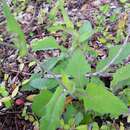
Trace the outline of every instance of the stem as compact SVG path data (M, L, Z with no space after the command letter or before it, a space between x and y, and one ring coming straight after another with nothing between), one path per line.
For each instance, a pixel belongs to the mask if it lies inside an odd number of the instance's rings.
M38 64L41 69L42 73L44 73L44 71L45 71L49 74L53 76L53 77L59 84L60 85L62 86L64 90L68 91L66 87L61 81L53 72L45 70L44 68L40 61L36 59L33 55L29 54L27 55Z
M94 73L87 74L86 77L97 76L97 75L101 75L105 72L103 71L106 71L106 69L108 69L113 63L114 65L114 63L120 55L122 52L124 48L128 43L128 40L130 35L129 33L126 37L122 46L119 50L115 56L116 57L112 57L114 58L101 70Z

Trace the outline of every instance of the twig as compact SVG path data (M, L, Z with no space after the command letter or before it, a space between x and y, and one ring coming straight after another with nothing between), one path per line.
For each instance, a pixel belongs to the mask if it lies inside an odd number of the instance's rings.
M122 52L125 46L127 45L128 41L129 35L127 35L125 40L122 46L119 50L115 57L111 60L112 61L108 63L99 73L102 73L103 72L108 68L115 62Z
M128 23L127 33L128 33L125 39L123 44L122 45L122 46L119 50L115 56L116 57L112 57L114 58L101 70L94 73L87 74L86 77L97 76L98 75L102 75L107 68L109 68L113 63L114 65L114 63L120 55L122 52L124 48L128 43L128 41L130 34L130 12L128 12L128 21L127 25Z
M129 33L126 37L122 46L117 53L113 59L101 70L94 73L87 74L86 77L97 76L98 75L102 76L105 70L109 68L113 63L114 65L114 63L120 55L122 52L124 48L128 43L128 40L130 35Z
M41 69L41 70L44 74L44 70L45 71L52 76L53 76L53 77L59 84L60 85L62 86L65 91L68 91L66 87L61 81L54 73L50 71L46 71L40 61L36 59L33 55L29 54L27 55L38 64Z

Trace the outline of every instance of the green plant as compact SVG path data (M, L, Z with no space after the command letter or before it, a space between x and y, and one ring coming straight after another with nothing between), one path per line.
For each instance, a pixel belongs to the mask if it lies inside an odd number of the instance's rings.
M12 32L17 34L18 38L14 41L17 49L19 48L20 56L28 55L37 65L40 69L40 72L32 75L30 79L25 83L24 83L22 87L28 89L38 89L42 91L36 96L33 102L32 107L33 112L40 118L40 130L56 130L56 128L73 129L81 130L87 128L91 122L93 122L93 118L97 115L101 116L108 115L112 118L116 118L120 115L128 112L127 104L124 103L119 97L114 95L113 88L120 82L126 80L130 78L129 74L130 66L129 64L125 66L122 65L120 69L117 69L115 73L111 73L111 65L116 64L123 63L123 61L130 53L129 51L130 47L128 43L128 38L130 34L128 33L122 45L117 45L108 48L109 53L107 58L98 62L94 73L91 68L91 64L86 60L85 56L86 50L92 51L89 46L88 43L95 31L90 22L86 20L79 29L75 28L73 24L69 18L65 9L64 8L64 0L59 0L54 8L50 12L50 19L55 19L57 14L58 9L62 15L64 20L63 24L53 24L48 27L48 31L52 32L61 31L67 34L71 34L72 38L72 46L68 49L63 49L63 47L58 45L54 37L50 36L39 40L33 41L31 48L33 52L49 50L60 49L61 52L59 57L53 57L43 62L36 59L33 55L28 53L25 37L23 32L10 12L9 8L3 0L3 10L7 20L8 29ZM107 73L112 75L113 77L110 88L107 88L104 83L100 80L100 76L101 76ZM107 6L105 6L100 9L105 13L110 8ZM93 123L93 130L98 129L98 125ZM108 127L109 126L102 126L101 130ZM77 100L77 103L73 102L73 100ZM16 24L15 29L12 25ZM127 96L129 95L125 93ZM67 111L64 110L67 109Z

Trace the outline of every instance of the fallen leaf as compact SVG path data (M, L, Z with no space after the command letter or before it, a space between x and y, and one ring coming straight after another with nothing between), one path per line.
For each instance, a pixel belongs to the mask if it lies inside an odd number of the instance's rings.
M20 98L21 99L17 99L15 102L16 105L20 106L24 105L24 99Z
M27 100L31 102L33 101L35 96L37 95L33 94L28 96L27 95L26 100Z
M19 90L19 86L17 86L13 91L11 95L12 98L16 96L17 95Z

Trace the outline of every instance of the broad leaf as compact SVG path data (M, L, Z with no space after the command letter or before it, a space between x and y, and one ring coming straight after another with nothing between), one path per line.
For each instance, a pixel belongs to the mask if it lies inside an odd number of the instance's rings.
M80 27L79 31L80 37L80 42L83 42L87 40L91 37L93 33L93 29L91 23L88 21L87 21Z
M112 86L115 86L117 84L119 84L117 83L124 80L128 80L126 79L130 78L130 64L125 65L127 66L122 67L116 71L117 72L113 74L113 79L111 83Z
M36 77L41 77L41 74L39 73L36 73L32 74L30 78L25 80L23 80L22 84L22 88L20 88L24 91L31 91L35 89L36 88L34 88L30 85L31 81L35 80L36 79L38 78Z
M36 89L47 89L45 88L51 89L57 86L57 81L53 79L42 78L38 77L40 78L36 78L30 81L30 86Z
M56 49L60 47L59 46L55 39L54 38L50 36L51 37L46 37L43 39L38 40L34 41L33 41L32 45L32 49L33 51L44 50Z
M24 34L24 33L21 28L17 21L16 21L14 17L11 13L10 9L7 4L5 0L2 0L3 4L3 10L4 14L6 17L7 21L7 25L8 31L16 34L17 36L17 40L14 41L16 46L19 50L19 52L20 56L24 56L27 55L27 51L28 53L27 48L26 40Z
M55 67L57 63L63 59L63 56L59 56L61 57L52 57L48 59L44 62L43 61L42 65L45 70L46 71L51 70Z
M53 72L57 74L59 74L63 73L68 63L68 59L65 58L59 62L53 69Z
M65 72L69 75L73 76L74 77L78 87L80 86L84 87L83 86L85 82L86 81L85 76L86 73L91 71L90 65L89 65L81 51L82 50L77 49L79 50L77 50L74 52L69 60L68 64L65 70Z
M116 117L128 111L127 106L125 106L125 105L120 99L115 96L110 92L102 85L98 86L100 85L96 84L90 83L87 88L86 91L86 95L88 96L84 97L84 101L85 109L92 110L98 113L103 115L104 114L109 114L113 117Z
M116 55L119 50L122 46L123 45L117 45L113 47L110 47L109 50L109 54L107 58L103 60L100 61L97 65L97 70L100 70L101 69L111 61ZM124 45L126 46L124 47L122 52L118 57L114 63L114 64L118 64L122 62L123 59L127 58L130 53L129 49L130 51L130 44L126 44L128 45Z
M56 129L59 125L62 112L64 108L65 96L64 92L63 94L63 89L59 87L58 87L56 91L53 96L49 102L46 106L46 111L45 116L43 116L40 122L40 126L41 124L40 129L43 130L56 130Z
M52 93L51 92L47 90L44 90L40 92L41 93L37 95L34 99L33 103L32 104L32 108L33 112L37 114L37 116L41 117L41 116L46 113L44 113L45 111L44 112L45 107L51 98L52 97Z

